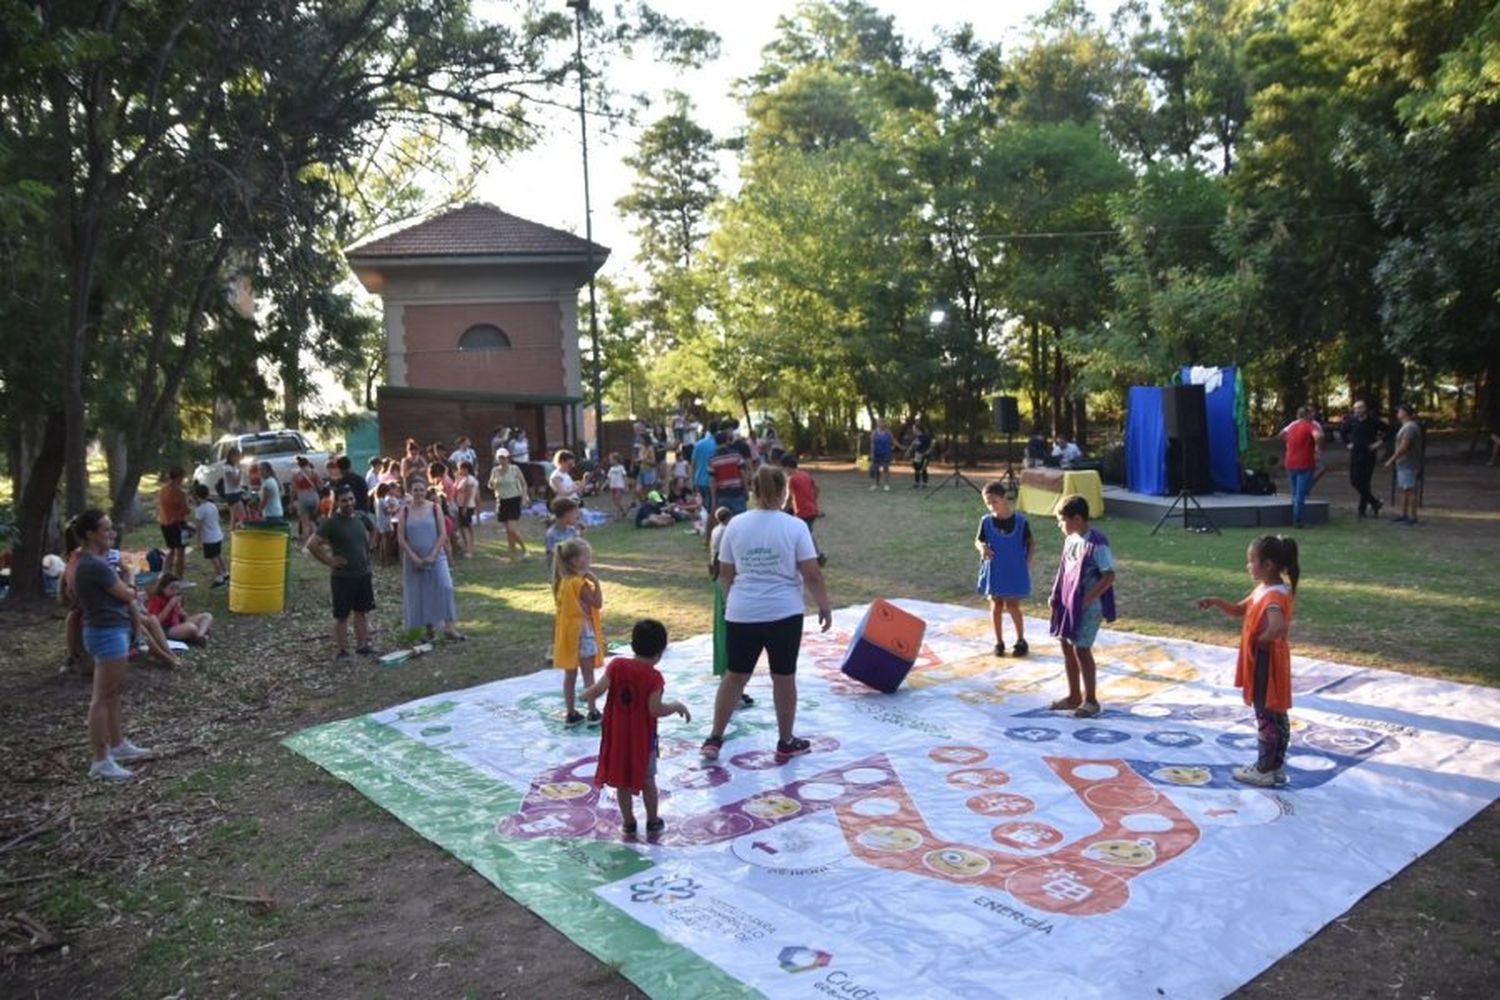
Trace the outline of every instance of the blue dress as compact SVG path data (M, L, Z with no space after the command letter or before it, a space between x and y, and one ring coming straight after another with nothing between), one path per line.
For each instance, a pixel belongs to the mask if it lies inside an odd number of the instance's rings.
M457 616L453 587L446 552L440 552L435 564L421 569L408 558L404 558L402 573L405 627L436 626L456 620ZM418 553L428 553L438 541L439 531L433 512L435 506L422 516L411 516L409 509L403 516L408 544Z
M985 515L980 524L980 536L994 554L991 559L981 560L976 591L993 598L1025 599L1031 596L1031 583L1025 543L1027 522L1023 514L1015 512L1013 528L1008 532L1001 531L993 515Z

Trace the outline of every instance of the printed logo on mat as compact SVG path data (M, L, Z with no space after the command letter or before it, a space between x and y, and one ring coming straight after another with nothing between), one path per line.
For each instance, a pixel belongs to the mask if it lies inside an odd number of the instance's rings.
M778 958L779 965L786 973L799 973L825 967L830 964L833 955L828 952L803 946L788 946L781 949Z
M684 876L662 875L645 881L632 883L630 887L632 902L670 906L679 902L694 898L703 886L691 878Z

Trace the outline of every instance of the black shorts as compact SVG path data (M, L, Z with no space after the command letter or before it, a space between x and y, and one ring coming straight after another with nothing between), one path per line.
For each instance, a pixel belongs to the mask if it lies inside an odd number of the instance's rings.
M518 521L521 516L521 498L517 497L498 499L497 508L497 517L499 521L504 522Z
M471 527L474 522L475 508L469 507L460 507L458 510L458 523L460 527Z
M183 531L183 523L165 524L160 526L166 547L170 549L177 549L184 548Z
M360 577L330 576L333 611L333 619L341 621L348 618L351 612L364 613L375 609L372 577L369 573Z
M774 675L795 675L802 635L804 616L799 614L775 621L745 623L726 620L727 669L732 673L751 674L763 650L767 653L770 672Z
M211 560L217 558L221 555L222 547L222 542L204 542L202 545L202 553L205 559Z

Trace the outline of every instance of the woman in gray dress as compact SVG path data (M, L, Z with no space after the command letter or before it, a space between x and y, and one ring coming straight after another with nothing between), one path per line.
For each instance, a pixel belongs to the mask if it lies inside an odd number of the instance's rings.
M398 543L403 555L403 599L406 628L425 627L429 639L433 638L435 625L442 625L447 638L459 641L466 637L456 629L456 602L446 552L446 527L441 511L428 498L429 485L424 476L414 475L409 480L409 503L398 522Z

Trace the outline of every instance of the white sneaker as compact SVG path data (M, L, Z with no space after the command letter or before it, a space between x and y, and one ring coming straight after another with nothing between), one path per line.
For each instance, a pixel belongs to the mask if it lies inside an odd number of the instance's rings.
M887 492L891 491L891 487L887 484L888 485L883 486L883 490Z
M870 492L874 492L879 489L878 485L872 485L868 488Z
M1283 768L1277 768L1273 773L1276 787L1290 785L1290 779Z
M1233 769L1231 773L1234 780L1257 787L1273 787L1276 783L1276 771L1262 772L1252 766L1241 766Z
M153 751L133 744L129 739L123 739L120 743L110 749L109 756L117 761L127 762L149 758L153 756Z
M103 761L94 761L89 770L89 777L112 781L123 781L134 778L134 773L118 764L113 758L107 756Z

